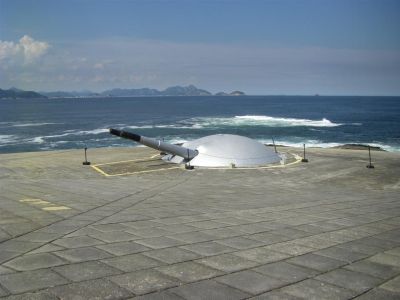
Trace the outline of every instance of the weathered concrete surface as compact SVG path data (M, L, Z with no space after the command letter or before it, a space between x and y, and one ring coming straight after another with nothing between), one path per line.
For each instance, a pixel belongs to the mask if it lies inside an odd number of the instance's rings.
M311 149L308 156L310 162L296 164L283 168L248 170L191 170L177 169L123 176L105 177L89 167L82 165L83 151L69 151L9 154L0 155L0 297L11 299L220 299L351 299L400 299L400 154L373 152L374 169L367 169L367 151ZM106 148L87 151L89 160L95 164L146 158L158 153L143 148ZM284 148L291 153L302 153L299 149Z

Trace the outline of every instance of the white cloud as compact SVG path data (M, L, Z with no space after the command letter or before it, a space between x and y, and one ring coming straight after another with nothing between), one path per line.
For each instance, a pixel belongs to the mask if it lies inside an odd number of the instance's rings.
M38 41L27 35L24 35L19 41L18 43L7 41L0 41L0 62L5 60L9 60L15 62L32 63L42 56L46 53L50 46L47 42Z

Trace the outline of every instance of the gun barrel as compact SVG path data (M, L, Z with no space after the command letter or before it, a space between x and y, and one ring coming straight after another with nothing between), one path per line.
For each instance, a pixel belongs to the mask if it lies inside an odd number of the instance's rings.
M142 136L129 132L110 128L110 133L117 136L135 141L142 144L154 149L158 150L185 158L186 160L190 160L195 157L198 153L198 151L184 147L172 144L167 143L160 140L155 139Z

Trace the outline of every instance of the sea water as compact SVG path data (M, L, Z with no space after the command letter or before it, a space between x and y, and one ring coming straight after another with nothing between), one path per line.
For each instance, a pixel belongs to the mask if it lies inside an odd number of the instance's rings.
M182 142L213 134L236 134L246 136L268 144L274 139L276 144L292 146L302 146L329 147L352 143L378 146L389 151L400 151L400 97L347 97L325 96L229 96L183 97L86 98L52 99L0 100L0 153L103 147L138 146L134 142L113 136L107 132L110 127L127 130L145 136L162 139L172 143Z

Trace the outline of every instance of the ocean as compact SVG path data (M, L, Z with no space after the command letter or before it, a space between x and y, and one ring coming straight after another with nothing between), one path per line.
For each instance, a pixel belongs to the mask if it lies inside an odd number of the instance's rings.
M168 142L177 143L213 134L224 133L243 135L267 143L272 143L273 138L277 144L291 146L302 146L304 142L308 147L330 147L352 143L378 146L388 151L400 151L400 97L275 96L231 96L183 97L86 98L50 99L0 100L0 153L6 153L104 147L139 146L133 142L110 135L107 129L111 127L126 130L145 136L163 139Z

